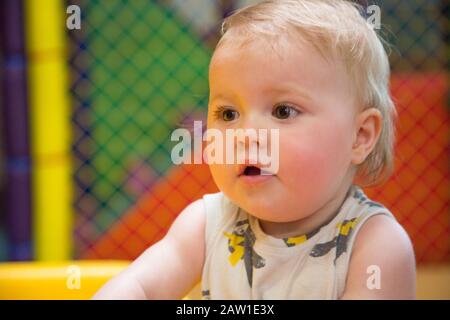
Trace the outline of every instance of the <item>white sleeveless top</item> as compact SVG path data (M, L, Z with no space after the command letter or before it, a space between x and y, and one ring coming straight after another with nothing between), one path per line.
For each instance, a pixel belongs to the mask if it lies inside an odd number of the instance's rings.
M205 232L206 250L201 285L202 299L337 299L343 294L353 243L360 228L371 216L382 214L394 218L390 211L382 205L367 198L360 187L352 185L336 216L330 222L316 230L305 235L281 239L265 234L261 228L258 219L250 215L233 203L222 192L203 196L206 209L206 228Z

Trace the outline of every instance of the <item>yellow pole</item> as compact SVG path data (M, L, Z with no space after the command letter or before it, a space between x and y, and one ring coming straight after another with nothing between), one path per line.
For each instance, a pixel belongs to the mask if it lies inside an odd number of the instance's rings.
M28 60L29 97L31 121L31 150L33 162L32 184L33 224L35 259L40 260L63 260L71 258L72 250L72 231L71 220L72 216L71 199L70 134L70 112L69 107L65 39L66 28L65 23L65 8L62 0L26 0L25 4L26 26L26 48Z

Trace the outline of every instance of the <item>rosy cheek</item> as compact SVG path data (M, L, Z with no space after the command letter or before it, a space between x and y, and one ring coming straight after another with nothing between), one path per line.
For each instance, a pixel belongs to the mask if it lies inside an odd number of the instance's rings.
M299 142L299 144L288 149L284 152L285 156L281 156L280 164L280 173L284 179L285 178L294 183L312 183L311 179L318 180L322 180L321 177L328 169L323 167L327 165L327 163L324 154L319 150L308 147L303 147Z
M319 187L328 183L339 175L339 171L342 170L346 161L341 149L344 142L334 133L318 131L315 135L310 135L296 141L292 139L286 140L290 142L281 143L280 150L280 176L294 186L300 184Z

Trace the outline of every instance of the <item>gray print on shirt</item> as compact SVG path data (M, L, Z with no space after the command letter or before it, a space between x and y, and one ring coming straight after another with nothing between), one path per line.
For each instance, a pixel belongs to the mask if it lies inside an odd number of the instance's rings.
M358 200L358 204L366 204L370 207L377 207L384 208L384 206L379 203L368 199L364 194L357 190L354 191L353 197Z
M316 244L310 252L310 256L314 257L318 257L326 255L329 252L336 247L336 253L334 261L336 265L336 260L345 252L347 251L347 246L351 233L357 222L357 217L349 220L345 220L337 226L339 231L337 236L336 236L331 240L327 242L321 243Z
M224 234L228 239L228 249L231 254L229 259L233 267L239 260L243 259L249 284L252 288L253 268L261 268L265 266L265 259L255 252L254 245L256 238L250 226L248 218L237 222L233 230L231 235L226 233Z

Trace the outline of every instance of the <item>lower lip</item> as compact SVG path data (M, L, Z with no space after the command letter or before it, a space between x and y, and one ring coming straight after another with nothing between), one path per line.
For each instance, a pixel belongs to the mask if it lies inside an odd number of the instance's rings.
M260 184L268 181L274 177L273 175L240 175L239 178L239 180L246 184L251 185Z

